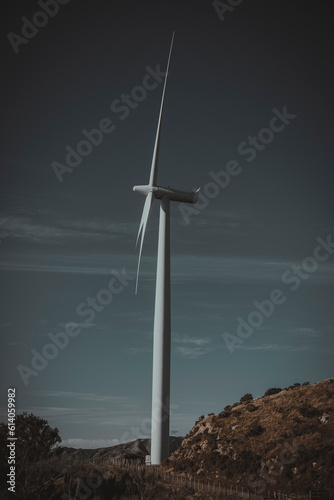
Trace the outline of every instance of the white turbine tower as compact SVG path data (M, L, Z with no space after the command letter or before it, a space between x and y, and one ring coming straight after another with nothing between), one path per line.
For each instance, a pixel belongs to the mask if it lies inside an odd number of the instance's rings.
M169 456L169 424L170 402L170 360L171 328L170 289L170 201L196 203L199 190L195 192L186 192L169 188L157 186L157 177L160 135L164 101L168 72L174 37L173 32L163 90L149 181L149 185L135 186L133 190L146 196L137 239L137 244L141 234L136 286L136 294L137 292L139 271L144 238L148 220L152 205L155 198L160 199L160 210L158 248L155 305L153 344L152 411L151 446L151 464L159 464Z

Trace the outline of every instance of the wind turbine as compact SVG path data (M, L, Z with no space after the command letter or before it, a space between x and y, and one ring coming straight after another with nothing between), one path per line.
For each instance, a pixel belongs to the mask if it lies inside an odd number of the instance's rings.
M169 424L170 402L170 369L171 319L170 296L170 201L196 203L198 198L198 192L186 192L170 188L161 187L157 185L157 178L161 125L165 93L168 73L174 37L173 33L169 54L163 90L157 129L153 153L149 182L147 185L133 186L134 191L146 196L138 233L136 246L140 237L140 246L137 273L136 288L137 294L139 272L144 238L149 216L154 199L160 200L160 209L157 266L154 322L153 345L152 403L151 450L151 464L161 464L163 460L169 456Z

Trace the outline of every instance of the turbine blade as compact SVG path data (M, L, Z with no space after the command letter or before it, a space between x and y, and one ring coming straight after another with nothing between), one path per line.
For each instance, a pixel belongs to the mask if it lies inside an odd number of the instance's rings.
M141 235L140 247L139 254L137 271L136 282L135 294L137 294L138 283L141 258L144 239L148 220L152 205L154 200L154 196L152 190L147 194L144 206L140 224L136 242L136 247L140 236Z
M150 175L149 186L155 186L157 181L158 162L159 158L160 136L161 124L163 112L163 107L166 87L169 67L174 38L175 31L173 32L171 44L169 54L166 72L163 90L161 103L158 123L156 137L155 141L152 161Z

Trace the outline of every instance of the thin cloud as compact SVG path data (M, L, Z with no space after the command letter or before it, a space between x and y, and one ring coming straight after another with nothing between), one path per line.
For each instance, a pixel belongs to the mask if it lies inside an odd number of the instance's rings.
M211 349L207 348L199 347L197 347L177 346L175 349L176 353L183 357L185 357L191 359L196 359L208 353Z
M34 272L47 272L68 273L75 274L108 275L112 269L120 269L124 267L133 269L131 276L135 276L135 268L136 256L127 256L123 254L107 254L87 251L86 255L78 253L75 255L48 253L27 254L16 254L12 252L9 256L3 257L0 263L0 269L29 271Z
M203 346L211 342L211 340L207 338L198 338L185 336L179 337L176 335L173 337L173 341L177 343L186 344L193 344L196 346Z
M178 336L176 333L172 338L172 346L174 351L178 354L184 357L188 357L190 359L195 359L202 355L206 354L212 349L206 346L211 342L211 339L203 338L198 338L186 336ZM147 345L143 346L136 346L127 348L127 353L131 355L140 355L144 353L152 353L152 349L151 345Z
M199 338L186 336L181 336L175 335L173 338L173 343L179 344L174 347L175 352L182 357L185 357L189 359L196 359L212 351L212 347L207 346L212 340L208 338Z
M294 349L294 347L290 345L286 344L264 344L253 346L249 346L246 344L242 344L238 345L234 345L234 349L252 351L266 350L267 351L290 351L290 350Z
M126 403L129 401L129 397L119 396L111 396L103 395L96 393L70 392L72 391L31 391L32 394L45 397L55 397L70 398L73 400L86 400L98 402L109 402L121 404L122 403Z
M332 326L319 326L311 328L309 327L297 327L286 329L287 333L291 334L297 337L310 339L314 338L315 339L323 337L329 334L332 335L334 331L334 326L330 325Z
M14 324L10 321L7 322L0 325L0 328L6 328L11 326Z
M100 407L95 404L90 407L85 406L76 408L63 406L34 406L23 408L19 411L31 413L47 420L53 425L61 428L64 424L79 425L90 425L94 427L108 427L112 430L115 428L121 428L125 426L131 426L135 422L139 422L149 415L140 406L135 404L124 407ZM5 415L5 410L1 412Z
M84 221L76 219L71 219L69 214L65 215L52 212L43 217L15 216L0 219L1 229L12 236L28 242L41 243L50 243L60 245L68 241L79 241L83 240L96 241L106 241L118 238L122 235L134 234L135 228L134 224L122 222L117 224L109 222L110 220L99 217L89 220Z
M254 346L249 346L246 344L242 344L238 345L234 345L234 350L258 351L276 351L299 352L326 352L326 353L333 350L329 349L319 348L319 347L309 344L296 345L286 344L263 344Z

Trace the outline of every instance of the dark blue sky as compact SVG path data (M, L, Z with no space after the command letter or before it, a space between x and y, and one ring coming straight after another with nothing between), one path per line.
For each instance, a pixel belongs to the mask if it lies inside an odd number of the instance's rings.
M131 186L148 182L162 89L160 73L165 69L172 32L176 31L165 102L158 180L159 184L187 190L202 186L200 200L190 213L176 203L171 208L172 266L172 330L171 431L180 435L187 433L199 415L220 411L247 392L260 397L267 388L307 381L316 382L333 376L333 293L334 289L332 139L333 39L329 6L307 2L245 0L219 17L212 1L157 2L92 2L71 0L48 17L37 2L15 1L15 7L2 7L2 106L0 242L2 375L1 380L1 405L5 416L7 387L17 387L17 411L31 411L58 427L66 445L92 447L148 436L151 398L152 339L158 218L158 202L154 207L145 239L138 296L134 295L137 254L135 244L144 198L133 192ZM25 20L43 25L37 30ZM50 359L35 358L44 351Z

